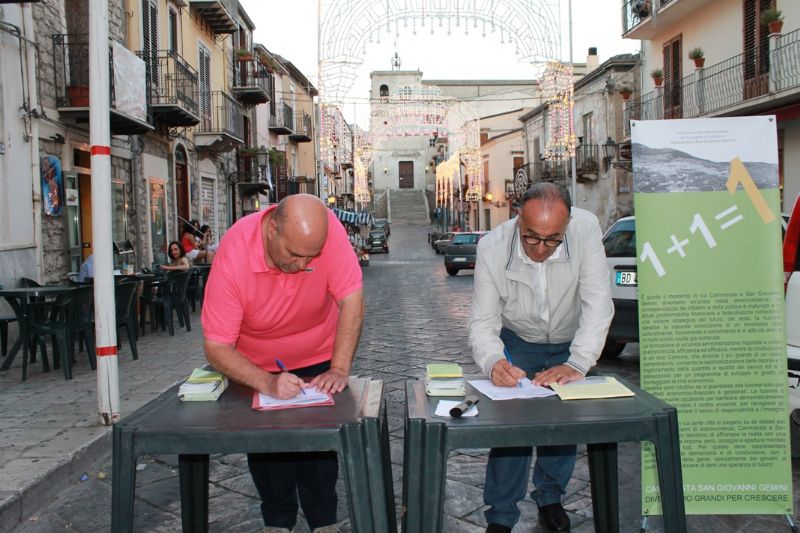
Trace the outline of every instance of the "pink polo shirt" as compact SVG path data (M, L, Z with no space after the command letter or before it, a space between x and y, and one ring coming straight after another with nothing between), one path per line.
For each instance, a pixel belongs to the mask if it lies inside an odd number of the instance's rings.
M305 271L289 275L268 266L265 260L261 228L262 218L277 206L242 218L227 231L214 258L203 301L202 324L205 338L217 342L236 345L237 349L253 362L265 370L277 372L276 357L290 370L320 363L331 359L339 311L337 302L362 287L361 270L345 230L332 211L328 210L328 235L320 255L312 260Z

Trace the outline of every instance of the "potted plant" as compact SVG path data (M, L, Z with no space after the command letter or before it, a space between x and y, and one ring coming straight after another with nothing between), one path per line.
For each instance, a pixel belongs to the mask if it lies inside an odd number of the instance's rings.
M773 8L774 9L768 9L763 11L760 19L762 24L768 25L770 35L771 34L776 34L781 33L783 22L783 16L781 11Z
M704 55L704 51L699 47L694 47L689 53L689 58L693 60L696 68L703 68L705 60Z
M237 48L234 53L239 61L248 61L253 59L253 52L245 48Z
M270 162L274 165L279 165L283 163L284 157L284 153L272 147L269 151L269 158Z
M243 146L239 148L239 153L240 157L245 158L253 158L257 156L259 150L259 146Z
M624 101L628 101L633 92L632 88L624 85L619 88L619 92L622 97Z
M651 76L656 87L661 87L663 82L663 70L658 68L651 71Z

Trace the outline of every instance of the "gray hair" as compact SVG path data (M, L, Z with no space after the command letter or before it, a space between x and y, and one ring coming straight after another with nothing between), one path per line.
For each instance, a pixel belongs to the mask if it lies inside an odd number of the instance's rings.
M525 205L528 201L540 199L544 201L553 203L560 202L566 207L568 212L571 210L571 200L570 195L566 188L557 184L549 182L538 182L530 187L523 195L521 201L521 207Z

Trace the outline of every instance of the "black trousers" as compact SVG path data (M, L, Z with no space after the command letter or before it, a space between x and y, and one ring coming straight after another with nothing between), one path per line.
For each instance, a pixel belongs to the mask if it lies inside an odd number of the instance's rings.
M249 470L262 501L261 505L262 515L266 526L292 529L296 523L298 508L298 498L310 528L314 529L336 523L337 497L335 487L338 475L338 460L336 452L293 452L248 454ZM302 378L310 378L326 371L330 368L330 361L290 371Z

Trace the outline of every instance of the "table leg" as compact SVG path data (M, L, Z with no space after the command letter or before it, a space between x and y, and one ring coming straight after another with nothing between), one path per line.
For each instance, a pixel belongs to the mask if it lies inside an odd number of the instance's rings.
M184 533L206 533L208 529L208 491L209 469L209 454L180 454L179 459L179 468L182 524Z
M355 533L361 533L381 530L375 528L373 520L377 520L380 518L373 516L373 506L376 500L371 493L370 480L366 447L367 443L362 434L362 424L345 424L340 429L342 445L342 464L344 476L348 490L351 525Z
M446 426L442 423L428 423L425 427L425 432L423 443L424 462L423 467L423 477L424 483L421 494L422 504L422 517L423 531L435 533L441 532L443 527L443 515L446 465L447 455L445 448L446 432Z
M676 408L664 409L663 415L656 415L656 423L658 436L656 443L654 441L659 481L662 499L662 509L665 532L670 533L686 533L685 504L684 500L677 413Z
M388 427L386 416L386 408L384 404L381 418L365 418L361 421L365 444L367 467L372 505L373 529L377 531L396 532L396 524L389 444Z
M6 356L0 370L5 371L9 369L21 346L23 349L23 353L24 361L27 361L28 334L27 331L27 307L24 302L20 303L16 298L11 297L7 297L6 300L13 310L17 318L19 337ZM25 380L26 376L23 376L23 381Z
M133 433L123 430L116 425L113 429L113 455L112 478L112 518L111 531L118 533L131 533L133 529L133 520L135 477L135 466L136 460L133 449Z
M617 443L594 443L587 445L593 510L595 526L595 530L599 533L619 532L619 522Z
M422 451L425 422L421 419L410 419L405 420L404 439L403 478L401 528L404 533L417 533L421 532L422 502L424 495L422 491L423 467Z

